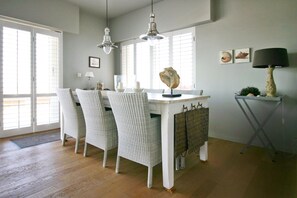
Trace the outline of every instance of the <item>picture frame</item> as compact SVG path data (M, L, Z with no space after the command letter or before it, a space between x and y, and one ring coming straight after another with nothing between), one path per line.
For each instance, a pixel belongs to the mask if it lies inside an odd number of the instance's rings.
M233 63L233 50L232 50L228 49L230 50L224 50L220 51L219 56L219 60L220 64L229 64Z
M250 53L251 52L250 48L243 48L241 49L235 49L234 52L235 50L234 55L234 62L237 63L244 63L251 62L251 58Z
M100 68L100 58L99 57L89 56L89 67L94 68Z

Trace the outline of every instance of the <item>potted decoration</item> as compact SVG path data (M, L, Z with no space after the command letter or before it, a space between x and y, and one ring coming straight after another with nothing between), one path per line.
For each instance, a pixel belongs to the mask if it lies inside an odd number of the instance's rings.
M260 92L258 88L254 87L245 87L247 88L243 88L240 92L240 96L256 96L260 95Z

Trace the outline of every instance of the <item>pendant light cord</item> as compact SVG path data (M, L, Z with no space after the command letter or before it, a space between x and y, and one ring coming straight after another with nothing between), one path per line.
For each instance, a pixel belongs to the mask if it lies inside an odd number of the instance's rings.
M151 13L153 13L153 0L151 0Z
M106 23L107 27L109 27L108 18L108 0L106 0Z

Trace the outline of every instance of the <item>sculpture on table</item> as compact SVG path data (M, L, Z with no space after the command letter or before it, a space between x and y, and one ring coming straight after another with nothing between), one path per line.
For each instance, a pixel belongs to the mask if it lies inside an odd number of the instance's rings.
M182 95L180 94L173 94L173 89L178 87L180 82L180 78L176 71L171 67L166 67L168 68L164 68L164 71L159 73L160 78L162 82L166 84L170 89L171 90L170 94L163 94L164 97L177 97Z

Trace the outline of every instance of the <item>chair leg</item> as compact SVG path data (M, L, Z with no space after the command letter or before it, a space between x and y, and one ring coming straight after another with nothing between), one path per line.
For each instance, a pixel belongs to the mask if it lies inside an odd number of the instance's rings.
M107 155L108 151L106 150L104 150L104 153L103 164L104 169L106 167Z
M87 142L85 140L84 151L84 157L87 157Z
M119 172L120 158L119 154L118 156L117 154L116 168L115 172L118 174Z
M148 167L148 174L147 183L147 187L150 188L152 187L152 181L153 171L153 167Z
M65 146L66 136L65 132L62 139L62 146Z
M79 138L76 139L75 148L75 153L79 152L78 151L79 143Z
M176 170L180 170L180 155L176 157L175 160L175 164Z

